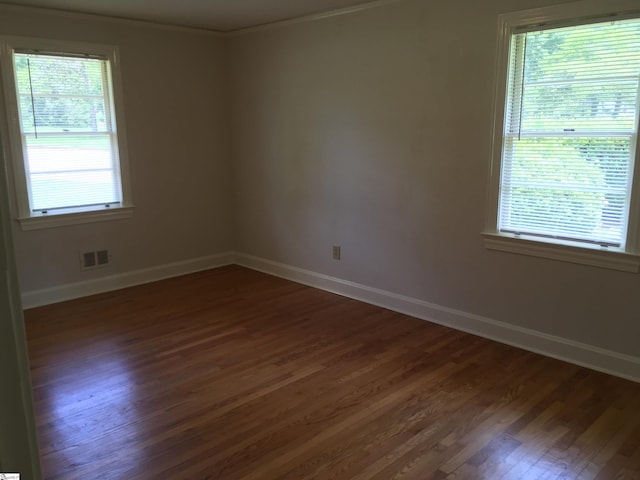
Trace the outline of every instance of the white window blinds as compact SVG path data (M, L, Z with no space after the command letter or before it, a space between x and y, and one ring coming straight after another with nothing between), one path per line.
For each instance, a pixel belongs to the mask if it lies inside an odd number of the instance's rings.
M108 63L106 59L83 56L73 56L16 51L14 55L14 62L19 115L26 176L30 207L33 212L45 213L51 210L99 205L109 206L121 203L120 177L118 165L116 132L113 117Z
M626 235L637 134L638 112L638 86L640 74L640 20L634 19L536 31L513 35L511 40L510 67L507 89L498 226L499 231L504 232L619 247L624 246Z

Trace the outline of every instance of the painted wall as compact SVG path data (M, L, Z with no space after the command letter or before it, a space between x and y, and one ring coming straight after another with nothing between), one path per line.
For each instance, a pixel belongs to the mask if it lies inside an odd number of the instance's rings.
M227 146L227 110L225 88L224 54L222 40L213 35L134 23L77 17L0 7L0 34L32 36L118 45L120 49L129 157L135 213L131 219L25 232L14 226L15 244L21 290L26 292L104 277L225 252L231 249L229 170ZM83 271L79 267L78 252L108 248L112 255L112 264L104 268Z
M453 0L446 2L408 0L378 8L314 22L293 24L229 38L235 191L234 212L237 251L400 294L637 357L640 351L640 275L487 250L482 242L489 169L497 21L497 14L555 3L549 0ZM331 260L331 245L342 245L342 261Z
M592 345L639 357L640 331L640 275L486 250L482 242L490 149L497 14L549 4L557 0L452 0L448 2L406 0L356 13L222 37L183 30L0 7L0 34L28 35L120 45L135 214L134 219L27 232L13 226L22 293L149 268L233 250ZM107 247L113 253L113 265L103 269L81 271L77 252ZM342 245L342 261L331 261L331 245Z

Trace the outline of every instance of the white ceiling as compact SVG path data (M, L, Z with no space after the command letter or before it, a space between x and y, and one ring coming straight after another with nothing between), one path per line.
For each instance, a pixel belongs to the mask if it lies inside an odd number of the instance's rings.
M371 2L368 0L177 0L25 0L6 0L2 3L18 5L42 7L70 11L149 21L173 25L195 27L226 32L240 29L313 14L322 13Z

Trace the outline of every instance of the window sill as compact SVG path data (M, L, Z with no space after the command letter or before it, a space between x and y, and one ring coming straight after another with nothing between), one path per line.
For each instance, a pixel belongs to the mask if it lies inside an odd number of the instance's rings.
M80 211L50 214L43 214L35 216L23 217L17 218L22 230L26 231L90 223L131 218L134 210L134 206L125 206L123 207L114 207L97 210Z
M490 233L484 232L483 235L485 248L494 250L539 257L580 264L629 272L638 273L640 266L640 255L630 253L619 250L603 248L596 246L590 247L582 245L573 244L569 242L563 243L547 242L539 239L535 239L506 234Z

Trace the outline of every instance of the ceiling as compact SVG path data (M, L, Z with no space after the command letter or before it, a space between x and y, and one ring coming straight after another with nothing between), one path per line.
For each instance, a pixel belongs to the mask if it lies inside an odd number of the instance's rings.
M39 7L155 22L180 26L194 27L223 32L227 32L289 19L341 9L370 2L370 0L179 0L30 0L10 0L2 2L8 4Z

